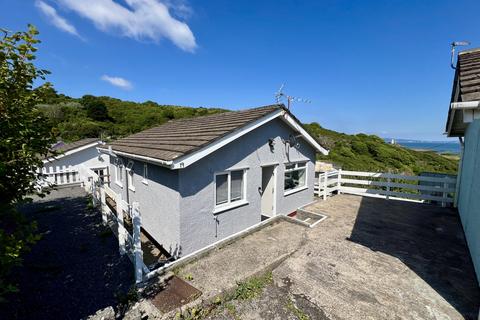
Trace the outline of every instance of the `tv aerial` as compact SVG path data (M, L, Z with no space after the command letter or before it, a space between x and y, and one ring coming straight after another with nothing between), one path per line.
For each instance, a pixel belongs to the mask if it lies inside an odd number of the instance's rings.
M290 96L286 94L282 91L285 85L283 83L275 94L276 103L280 103L282 100L286 99L287 101L287 109L290 110L290 106L292 102L311 103L311 100L303 98L298 97Z

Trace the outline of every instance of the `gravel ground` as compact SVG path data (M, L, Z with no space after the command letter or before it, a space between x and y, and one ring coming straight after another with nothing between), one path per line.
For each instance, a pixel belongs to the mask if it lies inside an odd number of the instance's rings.
M35 199L33 203L21 208L27 217L37 221L42 238L25 257L24 265L14 273L15 280L19 283L20 292L10 299L9 303L0 305L0 319L80 319L110 305L115 305L121 299L134 283L132 265L127 256L121 257L118 252L118 242L109 229L102 226L100 212L87 208L87 200L85 192L79 187L55 190L44 199Z

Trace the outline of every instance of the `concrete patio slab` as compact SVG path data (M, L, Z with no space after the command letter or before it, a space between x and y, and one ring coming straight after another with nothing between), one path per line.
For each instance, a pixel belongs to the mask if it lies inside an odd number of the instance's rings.
M208 299L235 287L238 282L269 269L273 268L286 259L302 245L306 239L307 227L283 220L279 221L265 227L230 244L215 250L204 257L186 265L175 271L179 276L187 280L195 287L203 292L201 299Z
M319 227L310 230L307 243L273 272L276 283L288 283L290 293L303 296L331 319L476 319L480 302L480 293L457 213L451 209L409 202L394 201L347 195L340 195L311 205L308 209L330 216Z

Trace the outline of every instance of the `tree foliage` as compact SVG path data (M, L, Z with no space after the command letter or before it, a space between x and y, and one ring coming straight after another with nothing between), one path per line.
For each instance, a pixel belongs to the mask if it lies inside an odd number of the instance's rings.
M39 107L47 117L50 124L63 140L68 142L90 137L109 137L113 139L134 133L176 119L212 114L227 111L219 108L197 108L167 105L161 105L151 101L140 103L121 100L109 97L86 95L79 99L73 98L58 94L52 95L51 90L48 102ZM103 105L107 108L104 114Z
M0 42L0 193L0 300L7 293L16 289L12 284L6 282L6 278L13 266L20 264L22 255L37 238L34 234L35 225L27 220L16 210L16 206L25 200L26 195L35 191L35 182L37 178L36 169L42 165L41 156L47 154L51 145L55 141L44 115L36 106L41 102L44 95L49 89L48 83L34 89L34 81L44 80L49 71L36 68L34 64L38 32L33 26L29 26L27 31L23 32L9 33L3 30L3 37Z

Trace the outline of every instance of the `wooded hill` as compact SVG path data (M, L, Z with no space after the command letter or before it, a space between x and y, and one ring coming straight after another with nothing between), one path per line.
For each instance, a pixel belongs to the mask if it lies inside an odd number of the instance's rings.
M88 95L76 99L57 93L52 89L44 104L39 106L47 117L52 128L62 140L69 142L88 137L97 137L105 139L113 139L128 135L166 122L170 120L205 115L228 111L220 108L197 108L167 105L161 105L151 101L140 103L125 101L109 97L96 97ZM412 174L416 174L426 171L431 172L456 173L458 162L452 159L448 159L433 152L424 152L411 150L400 146L387 144L379 137L365 134L349 135L322 128L318 123L304 124L308 131L318 139L331 153L327 156L319 156L319 159L336 164L346 170L381 171L388 171Z

